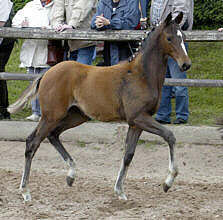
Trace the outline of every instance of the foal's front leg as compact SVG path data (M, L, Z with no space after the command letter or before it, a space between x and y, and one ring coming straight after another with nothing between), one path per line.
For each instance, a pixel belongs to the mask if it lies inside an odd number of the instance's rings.
M175 163L174 158L174 148L176 140L174 134L170 130L163 126L155 120L152 117L152 116L147 113L143 113L137 117L134 121L134 122L136 125L137 126L143 130L160 136L164 138L165 142L166 140L169 146L169 172L167 177L163 185L163 188L164 192L167 192L168 190L172 185L174 181L174 180L178 173L178 169Z
M131 162L135 152L135 150L137 143L142 131L141 129L134 127L129 127L129 129L127 135L125 146L125 154L121 164L120 170L118 175L114 189L115 192L119 197L121 199L127 200L127 198L123 190L123 185L127 172L127 170Z

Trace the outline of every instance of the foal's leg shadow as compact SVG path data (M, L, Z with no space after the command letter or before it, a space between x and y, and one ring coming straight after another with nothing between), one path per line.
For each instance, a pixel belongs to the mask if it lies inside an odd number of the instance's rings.
M74 180L75 174L75 162L66 150L59 139L60 134L66 130L77 126L85 122L90 120L90 118L86 116L83 112L79 111L81 110L75 106L72 106L69 110L65 118L60 121L55 129L51 131L47 138L59 153L67 164L68 164L69 168L69 169L66 180L67 180L67 185L72 186Z

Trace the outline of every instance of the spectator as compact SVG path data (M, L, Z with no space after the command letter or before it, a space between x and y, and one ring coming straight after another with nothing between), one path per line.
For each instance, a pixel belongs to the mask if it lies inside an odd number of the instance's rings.
M96 14L92 17L91 28L99 31L102 30L112 29L116 30L129 29L135 29L138 24L140 20L139 0L100 0L97 6ZM121 61L127 59L130 55L131 57L130 43L118 42L105 42L105 46L104 50L105 54L105 60L109 61L104 65L114 65ZM108 58L106 57L111 56Z
M40 27L42 28L49 27L50 23L49 24L51 9L54 1L46 0L34 0L27 3L22 9L18 11L13 19L12 26L17 27ZM20 67L26 67L28 74L43 74L49 69L49 65L47 65L48 45L48 40L38 40L28 39L23 42L20 54L20 60L21 62ZM25 119L38 122L41 116L41 112L39 103L38 98L31 101L32 111L32 115L31 115Z
M179 13L179 12L183 12L183 18L180 26L182 30L192 30L193 20L193 14L194 4L193 0L174 0L176 1L168 0L152 0L151 4L150 15L150 25L155 26L164 20L171 11L174 19ZM182 124L187 123L189 115L188 105L189 105L188 91L187 87L176 86L174 88L176 104L175 108L176 112L176 119L173 124ZM173 87L169 86L163 86L162 91L162 95L161 99L160 106L157 113L156 118L157 121L163 124L170 124L171 122L170 118L171 114L171 101L172 91ZM166 78L186 78L186 72L181 72L178 65L173 59L169 57L168 60L168 65L167 69ZM187 49L187 43L186 46Z
M5 72L5 67L7 63L11 53L14 46L14 39L2 38L0 38L0 72ZM13 3L9 0L1 0L0 3L0 27L10 27L11 25L13 14ZM0 120L5 119L10 119L10 114L7 110L8 104L9 106L8 96L8 92L6 80L0 80Z
M85 28L90 26L90 22L92 17L95 12L95 8L98 0L54 0L54 3L51 23L53 27L54 27L56 31L61 32L68 29ZM94 42L89 41L85 41L69 40L68 43L70 51L71 59L81 63L91 65L94 56L95 50Z

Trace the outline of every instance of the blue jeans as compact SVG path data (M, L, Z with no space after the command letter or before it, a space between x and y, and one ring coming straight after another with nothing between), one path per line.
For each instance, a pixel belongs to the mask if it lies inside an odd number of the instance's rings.
M71 51L68 57L68 52L65 52L64 56L64 60L73 60L79 62L83 64L91 65L93 61L96 57L96 50L95 46L88 46L90 47L81 48L77 50Z
M96 50L95 46L88 46L90 47L81 48L77 50L72 51L70 52L70 56L67 58L66 57L66 61L68 59L69 60L73 60L79 62L83 64L91 65L96 56L95 57ZM67 57L67 53L65 56Z
M38 98L36 98L32 100L31 103L32 109L32 113L37 115L40 116L41 116L41 113L40 106ZM40 68L28 67L27 70L28 73L31 74L41 74L46 72L49 68Z
M91 46L87 47L78 49L77 63L78 62L84 64L90 65L92 64L95 52L95 46Z
M176 93L175 94L175 98L176 106L175 104L176 119L180 118L186 121L188 120L189 114L189 105L188 88L186 87L178 86L172 87L174 86L163 86L162 91L162 95L160 104L156 117L157 120L165 121L166 122L170 122L171 110L172 112L171 102L172 92ZM168 60L168 65L167 69L166 78L170 78L183 79L187 78L186 73L187 72L181 72L178 65L176 61L169 57ZM186 43L186 48L187 50L188 46Z
M147 14L148 8L149 0L140 0L141 8L142 12L142 16L143 18L147 18Z

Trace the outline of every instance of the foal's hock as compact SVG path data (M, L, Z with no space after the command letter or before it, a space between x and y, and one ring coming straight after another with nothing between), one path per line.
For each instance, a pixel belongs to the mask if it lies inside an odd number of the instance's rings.
M165 193L171 187L178 172L174 159L174 152L175 138L172 132L154 120L152 116L158 109L161 96L161 92L165 77L168 55L176 60L182 71L186 70L191 67L191 62L186 52L184 45L181 31L179 25L182 19L182 13L181 13L173 20L170 13L165 21L149 34L143 49L140 52L131 62L125 62L109 67L98 67L85 65L72 61L66 61L58 64L50 69L41 77L34 81L31 87L26 90L17 102L9 107L9 112L16 112L32 97L38 94L41 107L42 115L41 119L36 128L26 140L25 161L25 167L21 183L22 195L26 201L31 200L31 196L28 187L30 171L32 160L42 141L47 138L67 163L69 167L67 178L67 183L70 187L73 183L75 175L75 163L60 141L59 137L61 133L68 129L79 125L92 119L108 122L113 121L126 121L129 126L125 145L125 153L121 165L114 189L119 198L123 199L127 199L123 189L124 180L127 174L127 170L134 155L137 142L143 130L161 136L169 144L169 173L163 185Z

